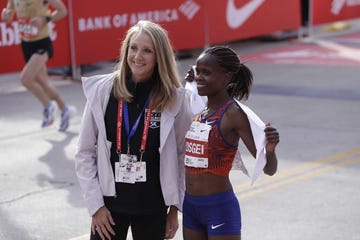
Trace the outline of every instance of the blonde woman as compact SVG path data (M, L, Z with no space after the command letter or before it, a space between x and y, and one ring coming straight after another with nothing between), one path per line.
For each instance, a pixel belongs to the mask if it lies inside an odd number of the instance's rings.
M178 210L182 210L182 203L184 195L184 167L183 162L185 151L184 136L191 123L191 111L185 90L181 86L172 47L166 32L160 25L147 21L140 21L129 29L122 44L118 69L112 73L83 79L84 92L87 99L82 121L76 155L76 171L92 221L91 228L91 239L125 239L130 225L134 240L156 240L173 238L178 228Z

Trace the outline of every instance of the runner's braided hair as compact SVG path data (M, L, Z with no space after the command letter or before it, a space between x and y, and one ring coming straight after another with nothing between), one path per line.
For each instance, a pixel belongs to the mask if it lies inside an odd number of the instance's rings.
M245 65L241 63L238 56L234 50L227 46L214 46L205 50L203 54L208 54L214 56L218 64L222 68L227 72L233 73L231 79L229 83L226 87L229 95L234 98L238 100L244 99L248 99L250 93L250 89L253 81L253 75L250 69Z

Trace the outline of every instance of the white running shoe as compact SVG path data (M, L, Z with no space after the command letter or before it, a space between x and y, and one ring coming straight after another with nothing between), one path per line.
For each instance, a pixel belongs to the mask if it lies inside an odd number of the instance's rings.
M55 102L56 101L50 101L48 105L44 108L43 113L43 119L41 127L47 127L51 125L54 121L55 117L54 117L56 110L57 106Z
M77 112L77 110L75 106L65 106L65 107L61 114L61 120L59 130L61 132L63 132L67 130L69 126L70 122L70 118L74 116Z

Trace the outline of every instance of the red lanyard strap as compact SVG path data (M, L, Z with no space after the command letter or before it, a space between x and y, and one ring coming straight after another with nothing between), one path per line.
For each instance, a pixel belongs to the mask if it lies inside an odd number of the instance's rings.
M120 99L118 102L118 109L117 122L116 141L116 150L119 155L121 152L121 137L122 131L123 111L123 103ZM144 127L141 141L140 154L140 162L142 159L143 153L145 152L148 135L148 132L150 125L152 111L152 107L149 107L144 120Z
M123 110L123 106L122 101L119 100L118 102L118 106L117 123L116 140L116 150L119 155L121 152L121 138L122 128Z

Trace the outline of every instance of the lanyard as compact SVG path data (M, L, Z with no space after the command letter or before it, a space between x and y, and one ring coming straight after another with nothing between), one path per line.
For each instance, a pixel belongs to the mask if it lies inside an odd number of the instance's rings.
M127 135L127 154L130 154L130 142L131 138L135 133L139 125L140 120L146 108L149 104L149 97L148 97L143 108L141 112L137 118L133 126L130 131L129 121L128 110L128 106L126 102L124 104L122 101L118 101L118 107L117 126L116 139L117 137L116 145L117 153L120 154L121 152L121 135L123 116L123 109L124 111L124 119L125 127ZM145 151L148 134L150 123L151 118L152 108L149 108L147 113L145 117L143 135L142 133L142 138L140 150L141 155L140 160L141 161L142 160L142 156Z

